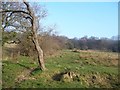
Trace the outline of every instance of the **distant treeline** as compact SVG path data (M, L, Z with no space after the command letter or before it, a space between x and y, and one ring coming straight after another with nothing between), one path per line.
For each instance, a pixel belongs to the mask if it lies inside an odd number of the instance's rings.
M68 37L64 36L59 36L55 34L52 34L48 32L43 32L45 33L39 34L39 44L43 50L45 56L49 55L53 55L57 50L68 49L74 49L87 50L91 49L92 50L98 50L107 51L116 52L120 52L120 41L116 38L110 38L112 39L106 38L101 38L99 39L98 37L94 37L92 36L88 38L87 36L81 37L82 38L77 38L69 39ZM19 51L21 55L24 55L31 56L36 53L35 48L33 44L33 42L30 36L30 32L21 33L17 33L13 31L9 32L4 32L3 34L2 41L3 47L5 43L9 43L8 44L12 41L14 43L18 44L16 49L17 53ZM12 49L10 53L13 51ZM16 53L15 51L14 53Z
M86 36L84 37L83 37L79 39L76 38L70 39L69 38L67 43L68 49L71 49L75 48L85 50L91 49L94 50L101 50L106 51L119 52L120 50L120 40L117 39L113 40L115 39L101 38L100 39L97 37L93 37L93 36L89 38Z

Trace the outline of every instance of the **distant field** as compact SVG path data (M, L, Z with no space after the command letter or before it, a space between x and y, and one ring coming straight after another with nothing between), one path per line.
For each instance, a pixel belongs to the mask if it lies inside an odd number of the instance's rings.
M21 56L17 59L15 60L3 60L2 77L2 83L3 88L90 88L94 87L99 88L120 88L120 84L118 82L118 54L116 53L109 52L89 51L76 51L64 50L62 51L58 53L60 54L50 57L46 58L45 60L46 68L49 69L43 72L37 68L38 64L37 65L37 60L35 61L31 60L29 57Z

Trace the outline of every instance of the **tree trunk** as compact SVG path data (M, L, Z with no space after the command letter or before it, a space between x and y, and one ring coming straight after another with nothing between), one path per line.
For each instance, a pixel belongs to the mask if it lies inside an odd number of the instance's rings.
M37 26L39 23L37 21L38 18L36 17L34 12L30 6L29 6L28 2L25 1L27 0L23 0L23 1L26 5L27 6L27 10L28 10L31 17L32 17L32 22L31 20L32 26L33 40L35 47L37 51L38 57L38 62L41 69L41 70L45 70L46 68L45 67L43 55L43 51L40 46L38 41L37 30L38 26Z
M38 55L38 62L41 69L41 70L45 70L46 68L45 67L43 55L43 51L40 47L38 41L38 40L35 35L34 40L35 45Z
M43 55L43 51L40 46L38 40L37 31L37 27L36 23L37 21L35 17L33 19L33 40L38 54L38 59L39 65L42 70L43 70L47 69L45 67Z

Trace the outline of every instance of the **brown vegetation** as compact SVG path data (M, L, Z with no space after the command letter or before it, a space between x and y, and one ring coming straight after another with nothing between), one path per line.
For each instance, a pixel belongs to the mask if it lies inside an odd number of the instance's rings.
M79 52L83 52L79 54L81 55L79 57L86 60L87 63L87 59L89 61L89 60L93 60L95 62L90 63L94 65L95 65L96 61L98 63L99 61L99 64L103 64L104 65L109 66L113 65L111 66L118 66L118 53L106 52L108 53L104 52L97 51L91 50L86 50L88 51L84 50L80 50ZM88 62L88 63L89 63L90 62ZM104 63L105 62L107 63Z

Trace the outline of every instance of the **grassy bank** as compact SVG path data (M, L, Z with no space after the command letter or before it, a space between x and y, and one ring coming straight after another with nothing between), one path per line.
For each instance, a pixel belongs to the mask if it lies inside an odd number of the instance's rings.
M120 86L118 83L118 58L117 53L106 52L92 51L81 51L75 52L68 50L64 50L59 53L59 54L45 59L46 66L48 70L47 70L43 72L36 67L38 67L37 60L35 61L31 60L29 57L21 56L18 59L14 60L3 60L2 76L3 82L3 88L7 87L8 88L85 88L98 87L96 88L102 87L107 88L120 87Z

